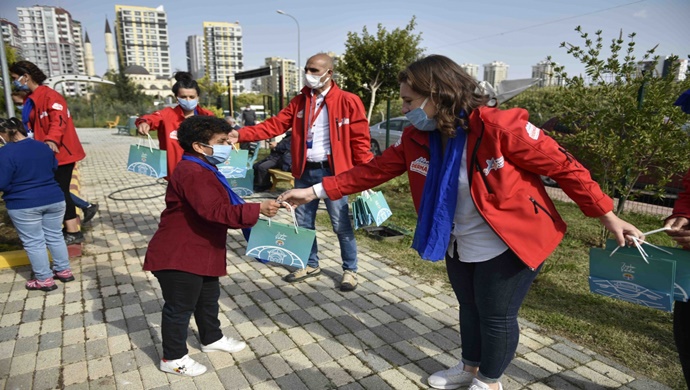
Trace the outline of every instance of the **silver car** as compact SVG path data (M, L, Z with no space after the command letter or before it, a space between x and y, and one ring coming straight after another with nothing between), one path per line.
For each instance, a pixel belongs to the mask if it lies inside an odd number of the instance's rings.
M376 155L380 155L382 151L386 148L386 121L383 121L370 127L371 141L371 151ZM390 118L390 127L389 146L395 144L401 136L403 129L411 124L409 120L403 116Z

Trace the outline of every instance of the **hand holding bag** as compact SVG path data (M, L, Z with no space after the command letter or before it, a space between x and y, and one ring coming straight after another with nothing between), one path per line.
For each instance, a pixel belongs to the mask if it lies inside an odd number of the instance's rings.
M167 152L154 147L153 139L148 135L149 146L147 148L142 144L143 138L140 138L138 145L130 145L130 149L127 166L127 171L155 178L161 178L167 176Z

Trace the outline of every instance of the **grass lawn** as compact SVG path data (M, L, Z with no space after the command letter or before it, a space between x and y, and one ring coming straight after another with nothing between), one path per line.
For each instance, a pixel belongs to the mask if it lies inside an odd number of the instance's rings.
M550 334L562 336L675 389L685 388L672 334L672 314L650 309L590 293L588 286L588 252L590 247L597 245L601 232L598 220L585 217L574 204L556 202L559 211L568 224L568 233L559 247L548 259L541 273L534 283L521 309L520 316L540 326ZM407 237L398 243L384 242L371 239L360 230L356 232L359 244L368 247L392 260L395 268L424 281L444 281L450 290L443 260L435 263L421 260L414 250L410 249L411 238ZM412 230L416 224L416 217L405 175L377 188L383 191L393 213L388 222ZM622 217L644 231L652 230L661 226L661 218L636 214L627 214ZM662 233L650 237L649 241L656 244L673 246L673 242ZM318 222L321 226L329 225L328 215L323 212L318 215Z

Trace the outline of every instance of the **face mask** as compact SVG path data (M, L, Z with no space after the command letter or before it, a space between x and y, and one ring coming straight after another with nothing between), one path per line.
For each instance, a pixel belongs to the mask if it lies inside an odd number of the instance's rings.
M22 104L18 104L14 107L16 107L16 109L22 111L24 107L24 105Z
M23 85L19 80L25 76L22 76L12 81L13 86L16 90L25 91L29 91L30 89L27 85Z
M208 162L214 165L218 165L224 163L229 157L233 149L232 145L213 145L201 144L201 145L213 148L213 154L209 155L203 154Z
M305 72L304 81L305 85L312 89L317 89L323 87L325 84L330 78L330 77L326 78L323 82L319 80L328 73L328 69L324 74L320 75L321 76L317 75L307 74Z
M429 98L426 98L420 107L414 109L405 114L406 118L413 124L416 129L423 131L432 131L437 128L437 124L435 119L430 119L427 115L423 109Z
M179 104L183 110L187 111L191 111L195 109L198 103L198 100L196 99L189 100L185 99L177 98Z

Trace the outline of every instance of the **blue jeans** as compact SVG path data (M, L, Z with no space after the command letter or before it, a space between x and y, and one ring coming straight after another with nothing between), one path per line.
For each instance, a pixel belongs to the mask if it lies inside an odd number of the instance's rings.
M351 222L349 218L349 211L348 198L344 197L335 201L328 199L324 199L333 227L333 231L337 235L340 245L343 264L343 270L357 271L357 247ZM315 221L320 199L315 200L296 208L296 216L299 226L310 229L315 229ZM332 176L329 168L321 168L319 169L305 169L301 178L295 180L295 188L307 188L322 181L324 176ZM317 241L315 240L311 250L310 256L307 265L314 268L319 266L318 259L318 250Z
M26 251L36 278L41 281L53 276L46 250L46 245L53 258L53 269L58 272L70 268L67 248L62 231L62 224L66 206L65 201L38 207L22 209L7 210Z
M460 305L460 332L462 347L462 362L469 366L479 367L478 379L486 383L494 383L498 381L513 358L517 348L520 333L517 318L519 309L533 281L537 276L541 266L535 271L530 270L511 250L507 250L491 260L475 263L464 263L459 261L456 253L453 258L446 255L446 266L450 282Z
M71 197L76 207L83 209L87 208L90 204L90 203L80 198L72 193L71 192Z

